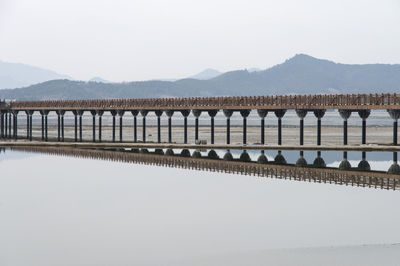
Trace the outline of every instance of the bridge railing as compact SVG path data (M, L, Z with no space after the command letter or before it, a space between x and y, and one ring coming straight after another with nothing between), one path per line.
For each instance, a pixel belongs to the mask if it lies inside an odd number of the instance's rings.
M181 107L184 108L219 107L223 108L246 107L253 107L262 108L263 106L296 107L301 108L301 106L365 106L383 106L400 105L400 96L396 94L349 94L347 95L298 95L276 96L216 97L167 98L133 99L117 99L95 100L60 100L38 101L21 101L12 102L4 108L16 109L31 108L37 108L38 110L42 108L59 108L88 109L86 108L105 109L122 108L131 109L150 108L155 107L168 108L172 107L177 108Z

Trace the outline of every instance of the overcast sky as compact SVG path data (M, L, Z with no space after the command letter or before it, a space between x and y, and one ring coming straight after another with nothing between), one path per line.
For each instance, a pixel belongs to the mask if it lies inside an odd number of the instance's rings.
M224 71L254 67L265 68L282 62L298 53L304 53L317 57L345 63L400 63L400 0L335 0L331 1L311 0L297 1L293 0L204 0L200 1L182 0L33 0L0 0L0 60L28 64L46 68L83 80L98 76L113 81L127 81L160 78L177 78L189 76L206 68L213 68Z

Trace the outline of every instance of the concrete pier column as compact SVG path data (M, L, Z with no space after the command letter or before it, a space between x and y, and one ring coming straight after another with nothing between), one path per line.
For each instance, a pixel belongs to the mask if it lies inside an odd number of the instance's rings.
M362 117L362 144L366 144L366 120L369 116L371 111L367 109L363 110L359 110L358 113L360 117L361 119Z
M98 125L99 123L98 130L98 136L99 142L102 142L102 117L104 113L104 111L103 110L99 110L96 112L98 116Z
M45 110L41 110L40 112L41 116L41 123L42 121L41 129L42 141L47 141L48 139L48 129L47 120L47 116L49 112L50 111Z
M7 138L8 121L8 119L7 115L8 111L5 111L3 115L4 115L4 132L3 137L6 138Z
M95 110L91 110L90 112L92 116L92 142L95 142L96 140L96 116L97 112Z
M397 152L393 152L393 162L389 169L388 169L387 173L390 174L395 174L399 175L400 173L400 167L398 163L398 157Z
M388 109L390 110L387 110L390 116L393 120L393 145L397 145L398 143L398 120L400 117L400 110Z
M44 125L44 111L42 111L44 110L40 111L41 117L41 140L43 141L45 140Z
M14 121L13 122L13 135L15 140L19 139L18 138L18 115L19 111L16 111L16 110L12 112L13 114Z
M172 117L174 113L174 111L172 110L167 110L166 112L165 110L167 117L168 115L168 143L172 143Z
M211 144L214 144L215 142L215 124L214 119L219 110L209 110L207 111L211 119Z
M230 119L233 113L233 110L223 110L223 112L226 118L226 144L230 144Z
M78 113L79 119L79 142L82 142L83 137L82 135L83 131L82 133L83 130L82 117L84 113L84 111L82 110L80 110L76 113Z
M348 122L347 122L350 117L352 112L351 110L339 109L339 113L343 120L343 145L347 145L348 143Z
M146 141L146 117L148 113L148 110L141 110L140 113L141 114L143 118L142 119L142 140L144 144Z
M357 167L359 170L364 171L370 171L371 169L370 165L366 158L366 152L364 152L366 151L362 152L362 159L359 163Z
M29 141L30 135L30 121L29 117L30 111L25 111L26 115L26 137ZM7 119L6 121L6 129L7 127Z
M136 144L137 140L137 116L139 112L138 110L132 110L131 113L133 116L133 129L134 141Z
M317 158L314 160L313 165L314 167L319 168L325 168L326 166L326 164L324 160L321 156L321 151L317 151Z
M198 141L199 139L199 121L198 119L201 114L202 111L200 110L192 110L192 113L195 117L195 140Z
M257 112L259 116L261 119L261 123L260 127L261 133L261 144L265 145L265 117L267 116L268 112L268 110L260 109L258 109Z
M189 116L190 112L190 110L181 110L181 113L184 118L184 143L187 144L188 140L187 122L187 117Z
M58 141L64 141L64 117L65 111L63 110L60 110L56 111L58 118Z
M240 110L240 113L243 119L243 144L247 144L247 118L251 111L252 110Z
M316 109L318 110L314 110L314 114L317 119L317 145L321 145L321 119L325 114L326 110L324 109Z
M160 143L161 143L161 117L163 113L163 111L161 110L156 110L155 113L157 117L157 142Z
M112 116L112 142L115 142L116 128L116 118L115 116L117 115L117 111L114 110L110 111L110 112Z
M119 141L122 142L123 142L123 116L125 112L126 111L120 110L118 111L119 119Z
M0 110L0 137L3 138L4 136L4 116L3 111Z
M78 115L78 111L74 110L72 111L74 115L74 141L77 142L78 140L78 117L77 119Z
M9 113L8 120L9 118L8 131L8 138L12 139L10 138L12 138L12 111L10 111Z
M285 114L286 113L286 109L279 109L274 111L275 115L278 119L278 145L282 145L282 118Z
M32 118L34 111L30 111L29 119L29 123L30 129L29 128L30 141L32 141L33 135L33 118Z
M308 111L303 109L296 109L296 113L297 115L300 119L299 135L300 135L299 143L300 145L304 145L304 119L306 116Z

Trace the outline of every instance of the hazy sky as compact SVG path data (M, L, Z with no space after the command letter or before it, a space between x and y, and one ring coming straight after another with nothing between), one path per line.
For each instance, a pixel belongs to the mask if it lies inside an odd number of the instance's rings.
M254 67L265 68L280 63L298 53L306 53L313 56L345 63L400 63L400 0L335 0L331 1L311 0L299 1L279 0L204 0L200 1L182 0L108 0L0 0L0 60L24 63L50 69L80 79L88 79L96 75L114 81L126 81L159 78L176 78L188 76L209 67L224 71Z

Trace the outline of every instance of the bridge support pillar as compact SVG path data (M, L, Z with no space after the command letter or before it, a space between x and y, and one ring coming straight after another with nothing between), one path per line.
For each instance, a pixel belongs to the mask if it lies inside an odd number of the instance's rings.
M261 127L260 125L261 133L261 144L265 145L265 117L267 116L268 112L268 110L260 109L258 109L257 112L261 120Z
M134 141L136 144L137 140L137 116L139 112L137 111L139 110L132 110L131 112L133 116L133 129Z
M119 112L118 110L119 120L119 141L122 142L123 142L123 116L125 112L126 111L121 110Z
M218 112L218 110L209 110L208 113L211 119L211 144L214 144L215 142L215 134L214 130L215 128L215 124L214 119L215 117Z
M64 117L65 111L63 110L59 110L57 111L56 111L58 118L58 141L60 141L60 139L63 143L64 139Z
M174 111L173 110L169 110L165 112L168 117L168 143L172 143L172 117L174 113Z
M19 139L18 138L18 112L20 111L13 111L13 135L15 140Z
M230 144L230 119L233 113L233 110L223 110L223 112L226 118L226 144Z
M114 110L110 111L110 112L112 116L112 142L115 142L116 136L116 118L115 116L117 115L117 111Z
M74 110L72 111L74 115L74 141L77 142L78 140L78 111Z
M390 116L393 120L393 145L397 145L398 143L398 120L400 117L400 110L388 109L390 110L387 110Z
M286 113L286 109L279 109L274 111L275 115L278 119L278 145L282 145L282 118L285 114Z
M187 118L190 113L190 110L181 110L181 113L184 117L184 143L187 144L188 140L187 123Z
M148 113L148 110L141 110L140 112L143 118L142 123L142 140L144 144L146 141L146 117Z
M243 119L243 144L247 144L247 118L251 111L252 110L241 110L240 113Z
M324 109L316 109L318 110L314 110L314 114L317 118L317 144L318 146L321 145L321 119L325 114L326 110Z
M42 141L47 141L48 139L48 129L47 120L47 116L49 112L50 111L45 110L41 110L40 112L41 116L41 124L42 122L41 129Z
M343 120L343 145L347 145L348 143L348 120L350 117L352 112L351 110L339 109L339 113Z
M4 116L3 111L0 111L0 137L3 138L4 136Z
M11 140L12 136L12 125L13 127L12 118L12 113L10 110L9 115L9 127L8 131L9 129L8 138L10 138Z
M156 109L155 114L157 117L157 142L160 143L161 143L161 117L163 113L163 111L161 110L157 110Z
M96 112L98 116L99 132L98 131L99 138L98 136L99 142L102 142L102 116L104 113L104 111L103 110L99 110Z
M82 110L80 110L77 112L79 116L79 142L82 142L83 137L82 136L83 127L82 122L82 117L84 113L84 111Z
M305 118L307 114L307 110L301 109L296 109L296 113L297 115L300 119L299 136L300 134L299 143L300 145L304 145L304 118Z
M360 117L361 119L362 117L362 144L366 144L366 120L369 116L371 111L367 109L363 110L359 110L358 113Z
M97 112L93 110L90 111L90 112L92 116L92 142L96 142L96 116Z
M192 110L192 112L195 117L195 140L198 141L199 139L199 119L198 119L201 114L201 110Z

